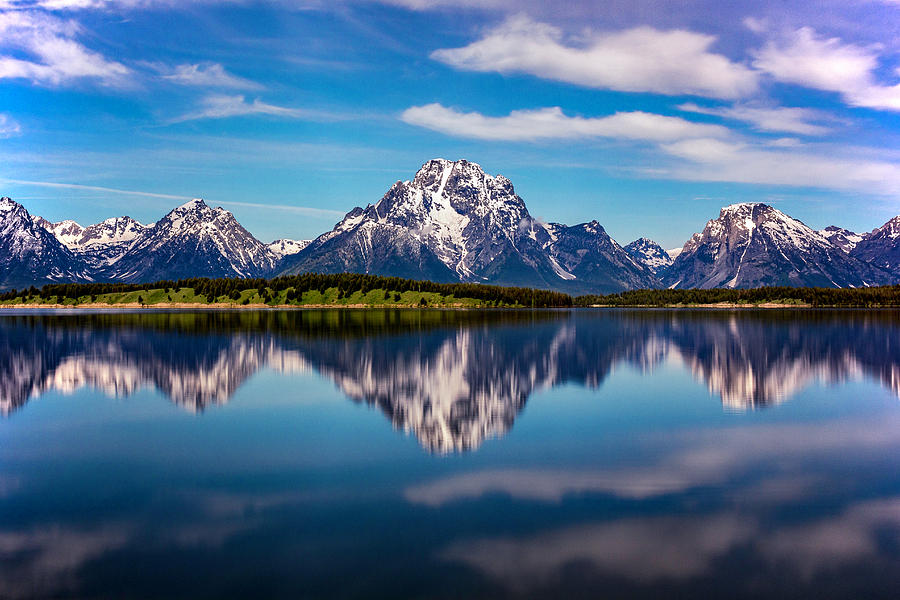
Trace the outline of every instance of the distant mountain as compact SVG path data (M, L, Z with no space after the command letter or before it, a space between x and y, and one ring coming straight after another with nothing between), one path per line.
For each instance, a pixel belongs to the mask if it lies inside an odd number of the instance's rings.
M312 240L301 240L279 239L267 245L267 247L276 257L280 258L298 253L311 243Z
M488 175L475 162L434 159L424 164L411 181L397 181L378 203L353 210L331 231L316 238L302 251L285 259L281 271L288 274L311 271L328 272L354 272L427 279L442 282L460 281L550 288L568 291L617 291L634 286L647 287L656 284L653 274L630 258L596 222L572 227L556 224L546 225L533 218L507 178Z
M54 234L57 239L78 256L93 270L101 270L115 263L128 249L133 241L145 233L153 224L146 226L127 216L107 219L100 223L84 227L74 221L68 220L52 223L40 217L35 217L35 222Z
M867 262L890 272L896 280L900 279L900 215L893 218L880 227L867 234L863 238L850 252L851 256Z
M849 253L855 248L857 244L865 238L865 235L856 233L844 228L836 226L830 226L817 232L826 238L833 244L848 253Z
M39 224L35 220L24 207L4 196L0 201L0 288L39 286L47 283L90 280L85 264L52 234Z
M151 227L146 228L132 240L121 256L101 271L103 279L131 282L138 282L195 277L255 277L270 274L275 268L277 257L262 243L241 226L230 212L222 208L211 208L202 199L195 199L175 208Z
M655 274L657 274L671 266L674 261L667 251L654 241L647 238L639 238L624 247L624 250L636 261L647 268Z
M666 273L664 282L670 287L692 288L783 286L858 287L889 283L890 278L885 271L850 256L818 232L772 207L761 203L742 203L722 208L719 218L709 221L703 231L692 236Z
M652 270L634 259L616 242L611 238L597 221L571 226L552 223L544 227L550 235L550 241L544 245L555 267L562 267L562 271L556 271L565 279L571 276L566 289L575 293L613 292L631 289L642 289L659 287L660 283Z

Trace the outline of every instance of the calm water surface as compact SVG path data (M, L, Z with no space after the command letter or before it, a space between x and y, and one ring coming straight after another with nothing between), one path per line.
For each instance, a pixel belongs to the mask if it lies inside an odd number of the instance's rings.
M900 312L574 311L570 312L312 311L261 312L0 314L0 597L572 598L661 597L900 597Z

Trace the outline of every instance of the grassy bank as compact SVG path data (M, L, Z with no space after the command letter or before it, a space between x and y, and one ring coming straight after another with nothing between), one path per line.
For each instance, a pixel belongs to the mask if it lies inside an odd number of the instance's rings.
M463 298L431 292L405 291L394 291L377 288L364 293L358 290L345 295L335 286L322 291L314 290L303 292L301 296L288 299L288 290L277 291L269 290L261 295L257 289L246 289L233 296L219 296L199 294L192 288L147 288L133 291L68 297L59 295L39 296L20 296L0 301L0 306L17 307L41 306L76 307L137 307L141 306L178 307L242 307L253 308L287 306L372 307L446 307L463 308L518 307L524 306L519 304L470 298Z
M322 306L333 307L451 307L456 308L531 307L540 308L573 306L574 299L568 295L545 290L472 284L451 284L354 274L320 275L316 273L270 279L191 279L140 284L97 283L93 284L51 284L22 291L13 290L0 295L0 306L17 307L43 306L102 307L170 306L177 307L223 306L232 307Z

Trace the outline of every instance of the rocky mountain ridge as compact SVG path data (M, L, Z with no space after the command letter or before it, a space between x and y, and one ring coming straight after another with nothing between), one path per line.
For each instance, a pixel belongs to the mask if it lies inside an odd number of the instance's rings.
M281 272L287 274L310 271L329 272L354 272L428 279L443 282L472 282L549 288L580 293L591 291L617 291L637 287L650 287L656 283L652 272L632 259L596 221L579 225L545 224L532 217L507 177L487 175L479 165L463 160L433 159L421 167L412 180L396 182L377 203L353 209L333 229L312 241L304 250L287 259Z
M534 219L506 176L487 174L476 162L435 159L426 162L410 181L397 181L377 203L352 209L333 229L312 240L280 239L266 245L244 229L228 210L208 206L203 200L193 200L175 208L155 223L143 224L125 215L85 227L70 219L51 223L5 197L0 202L0 289L56 282L124 281L137 282L195 277L267 277L304 272L354 272L447 282L465 282L545 288L572 293L606 293L643 288L795 286L858 287L900 283L900 216L867 234L859 234L834 225L818 231L764 203L744 203L727 206L679 249L667 251L651 240L642 237L622 248L596 220L571 226Z

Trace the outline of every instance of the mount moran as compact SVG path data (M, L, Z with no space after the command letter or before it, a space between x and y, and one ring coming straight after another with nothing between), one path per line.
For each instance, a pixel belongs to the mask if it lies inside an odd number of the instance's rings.
M85 227L71 220L51 223L8 198L0 198L0 290L48 283L104 281L139 282L196 277L267 277L305 272L355 272L447 282L472 282L545 288L574 293L607 293L631 289L661 287L756 287L769 285L855 287L900 283L900 216L867 234L859 234L834 226L818 231L761 202L728 205L677 252L667 252L650 239L640 238L622 248L597 221L570 226L533 219L507 177L487 175L475 162L434 159L424 164L410 181L397 181L377 203L352 209L333 229L310 241L280 240L265 245L242 227L230 212L195 199L176 208L155 223L143 224L125 215Z

